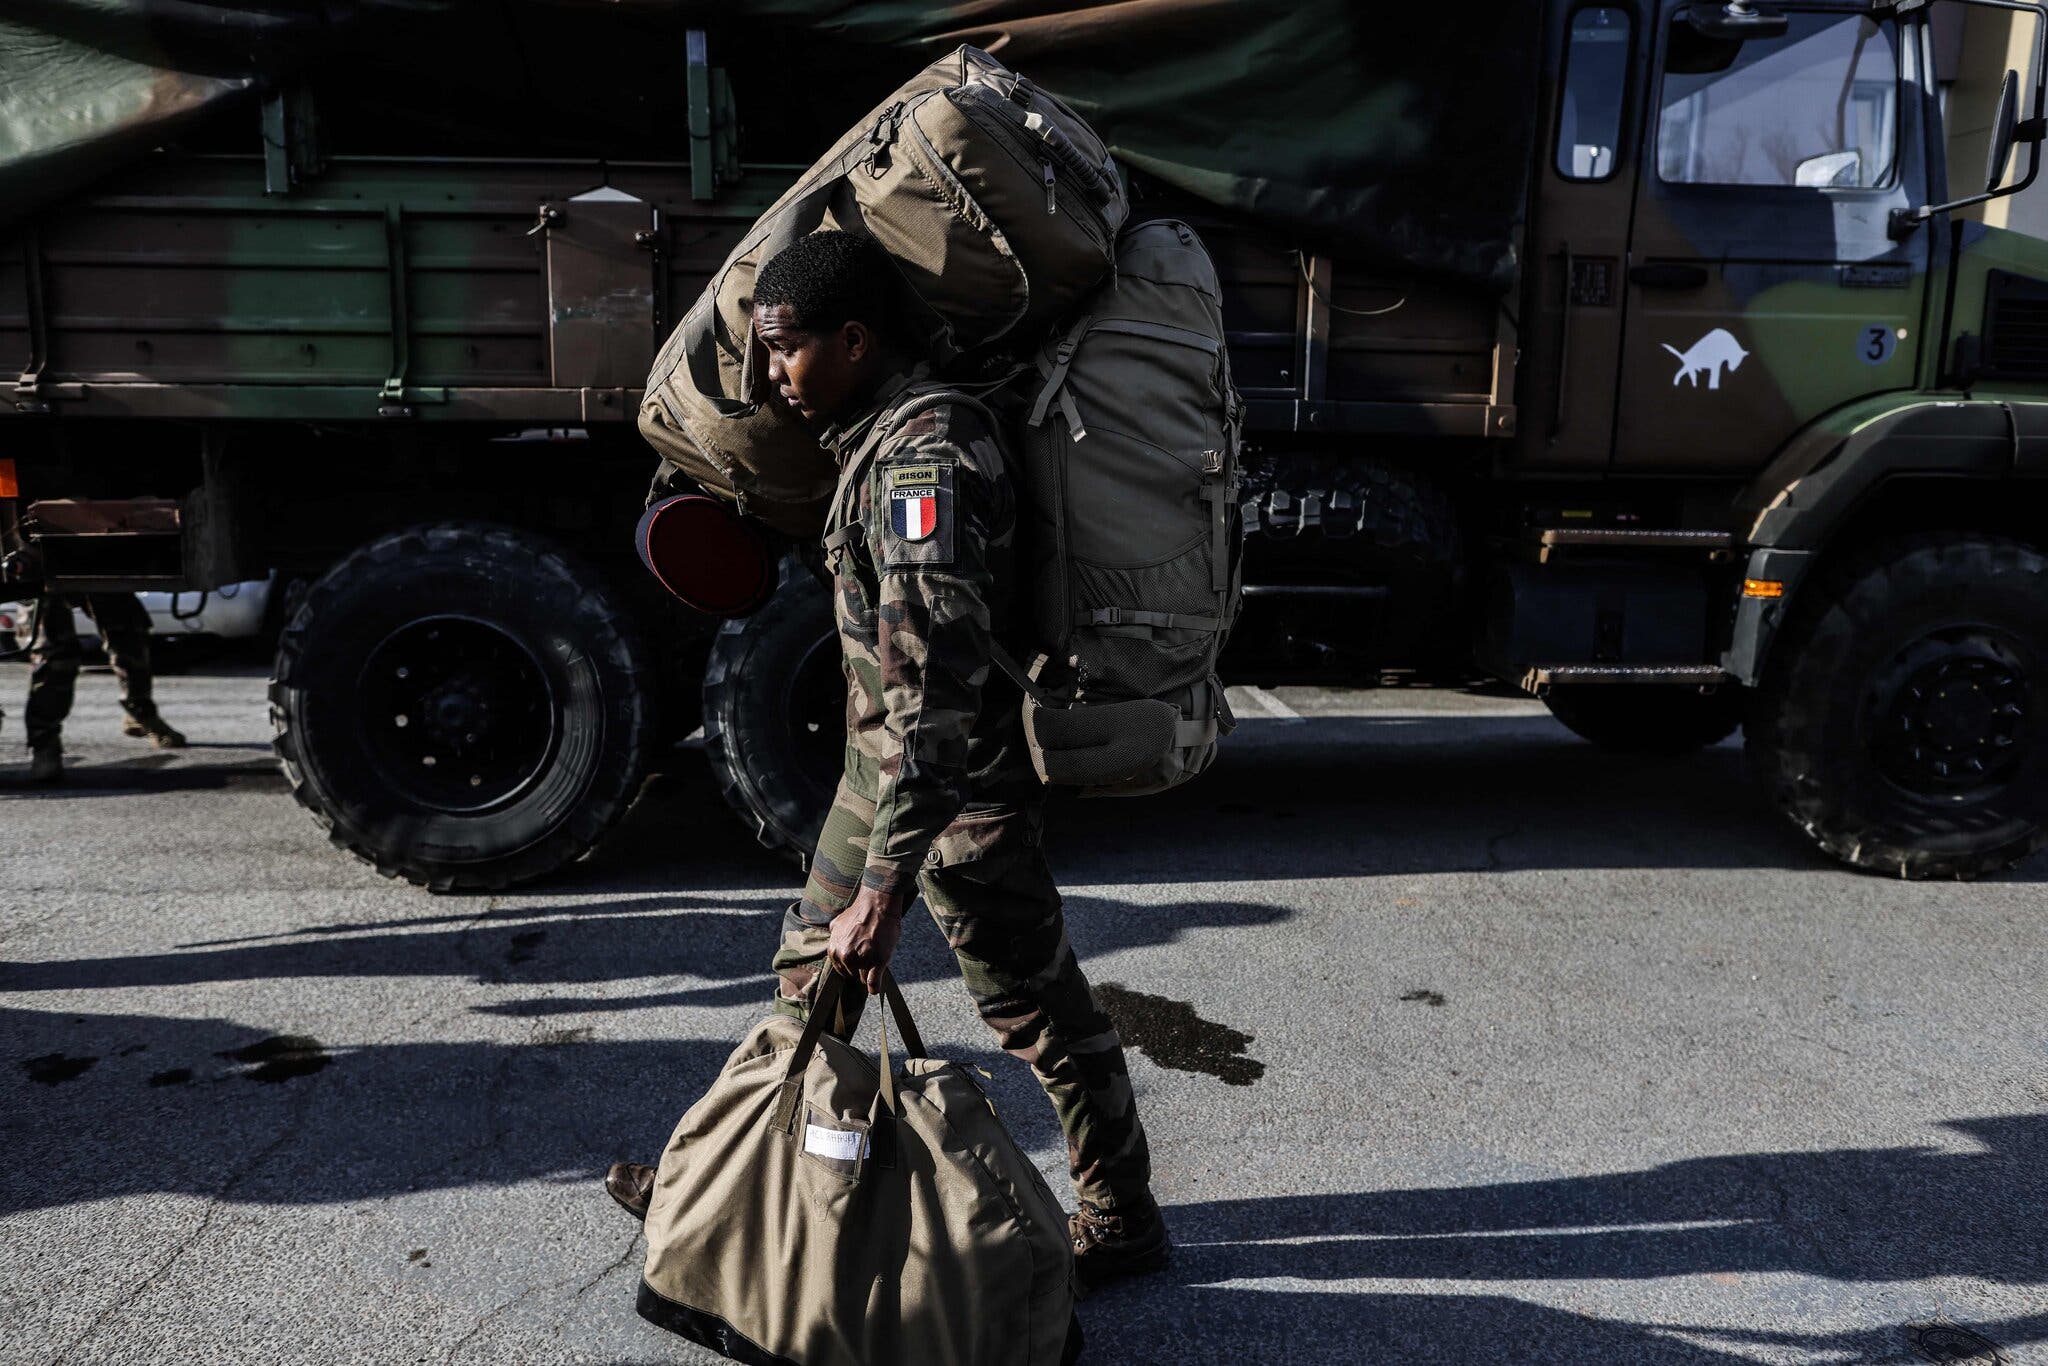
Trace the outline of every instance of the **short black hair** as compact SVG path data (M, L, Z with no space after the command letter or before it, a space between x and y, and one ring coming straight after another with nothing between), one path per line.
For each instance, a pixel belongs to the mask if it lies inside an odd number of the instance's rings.
M761 268L754 283L753 306L780 305L790 309L798 326L808 332L828 332L850 321L860 321L878 334L887 335L891 330L889 285L895 269L881 248L868 239L840 230L828 230L805 235L775 255Z

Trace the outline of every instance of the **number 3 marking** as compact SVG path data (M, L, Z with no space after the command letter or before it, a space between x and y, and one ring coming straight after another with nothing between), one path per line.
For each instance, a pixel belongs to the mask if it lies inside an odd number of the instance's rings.
M1867 365L1881 365L1890 358L1896 347L1896 334L1893 326L1872 324L1860 329L1857 347L1858 358Z

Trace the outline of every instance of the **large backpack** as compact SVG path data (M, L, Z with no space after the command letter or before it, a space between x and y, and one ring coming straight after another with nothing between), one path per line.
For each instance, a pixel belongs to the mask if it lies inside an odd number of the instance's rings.
M1101 795L1136 795L1171 788L1205 768L1233 721L1214 667L1241 603L1241 529L1238 505L1242 404L1230 377L1217 275L1201 240L1186 223L1163 219L1134 226L1119 241L1114 273L1038 353L1035 379L1024 386L1029 408L1012 432L1030 535L1019 537L1029 556L1035 658L1028 670L998 659L1026 689L1025 720L1029 749L1041 780Z
M890 255L903 281L903 325L928 358L941 365L1001 341L1035 343L1041 330L1067 311L1107 273L1128 205L1115 166L1101 140L1071 110L979 49L963 46L920 72L853 128L752 226L676 329L652 366L640 413L640 429L654 447L703 487L793 536L816 536L836 475L835 464L781 402L768 401L765 359L752 334L751 289L758 268L801 235L834 227L871 236Z

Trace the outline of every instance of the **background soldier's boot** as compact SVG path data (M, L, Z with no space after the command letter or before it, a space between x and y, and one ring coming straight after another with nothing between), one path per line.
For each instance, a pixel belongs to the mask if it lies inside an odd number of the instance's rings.
M1167 1264L1171 1246L1163 1217L1155 1202L1142 1209L1106 1210L1086 1200L1080 1202L1080 1212L1069 1217L1074 1250L1076 1287L1083 1296L1112 1281L1159 1270Z
M147 738L158 748L170 749L184 747L187 743L185 736L164 721L154 707L128 712L123 718L122 733L129 738Z
M61 782L63 777L62 750L58 743L50 742L35 746L32 750L30 781L37 784L55 784Z

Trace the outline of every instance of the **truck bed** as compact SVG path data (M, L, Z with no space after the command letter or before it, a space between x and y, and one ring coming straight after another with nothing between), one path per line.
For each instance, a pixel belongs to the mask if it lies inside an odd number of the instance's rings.
M752 167L709 202L692 198L688 163L342 158L298 192L266 196L261 157L163 157L47 214L0 244L0 358L21 361L14 408L84 417L164 417L348 422L392 419L580 425L632 421L648 360L743 230L791 179L791 167ZM1371 273L1213 218L1198 222L1222 275L1234 372L1255 431L1511 436L1513 335L1493 295L1469 286ZM562 216L537 231L545 208Z

